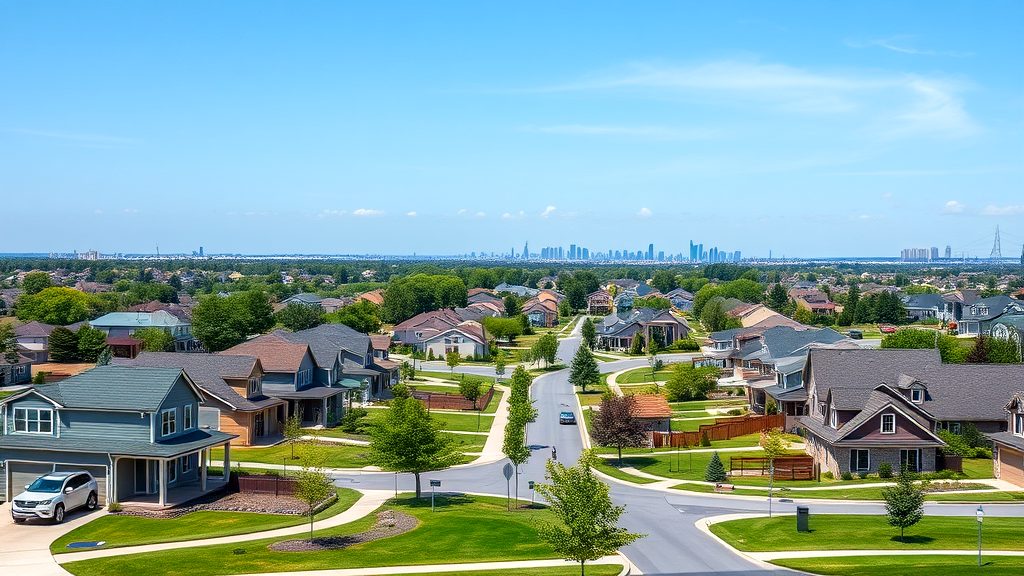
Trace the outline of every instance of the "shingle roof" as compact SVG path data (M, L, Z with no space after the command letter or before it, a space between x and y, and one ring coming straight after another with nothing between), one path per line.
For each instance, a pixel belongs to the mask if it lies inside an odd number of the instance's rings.
M275 331L274 334L292 342L308 344L318 365L322 368L331 368L341 350L346 350L361 357L365 356L371 346L371 341L368 335L357 331L343 324L328 323L296 332Z
M916 294L903 297L904 305L908 308L929 309L933 308L940 309L944 306L944 301L941 295L937 294Z
M117 436L74 438L76 437L21 434L3 436L4 448L23 449L35 449L92 453L105 453L116 455L170 458L227 442L238 436L217 431L205 430L198 430L156 443L137 441L128 441Z
M824 389L818 392L818 397L823 399L829 387L841 387L872 388L883 382L895 382L899 374L907 372L912 367L940 365L941 361L938 350L932 349L859 349L813 348L809 351L808 362L817 386Z
M112 312L89 322L94 327L100 328L121 327L132 328L155 327L175 327L189 323L164 310L159 310L154 312Z
M277 403L272 399L265 397L249 399L241 395L225 381L225 378L248 379L260 362L255 356L190 353L145 352L133 359L121 358L114 359L115 365L163 368L181 368L201 389L237 410L246 411L258 410Z
M182 373L182 369L117 366L100 366L58 382L36 385L32 389L64 407L78 409L126 410L152 412L157 410L171 388Z
M1011 432L1007 431L1008 432L991 433L985 435L994 441L1014 448L1018 450L1024 451L1024 437L1017 436Z
M292 342L282 336L280 332L274 332L242 343L218 353L222 355L247 355L259 358L265 371L270 372L295 372L299 370L303 358L310 348L307 344Z
M391 337L388 335L370 335L369 337L372 345L375 350L386 350L390 347L391 343Z
M1001 295L979 300L973 304L964 306L962 320L967 320L982 321L991 319L1001 315L1006 311L1008 307L1013 307L1019 309L1024 309L1024 304L1005 295ZM987 312L982 313L982 309L987 309ZM974 313L976 309L979 313Z
M659 394L639 394L630 396L633 400L633 405L631 409L632 416L639 418L670 418L672 415L672 411L665 397Z
M16 337L48 337L56 326L35 321L32 321L16 327L15 332Z

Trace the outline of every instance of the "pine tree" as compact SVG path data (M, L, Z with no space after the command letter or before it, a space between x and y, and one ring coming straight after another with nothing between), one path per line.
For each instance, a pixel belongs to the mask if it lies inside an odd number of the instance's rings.
M923 510L924 492L914 483L915 475L904 466L897 479L897 485L883 491L888 519L888 523L892 526L900 528L900 540L903 541L905 528L913 526L920 521L923 516Z
M644 353L645 345L645 341L643 336L638 332L634 334L632 339L631 344L629 351L630 355L641 355Z
M600 375L597 364L590 350L587 346L580 346L572 361L569 379L569 383L574 386L579 386L585 393L588 385L593 386L599 383L600 379Z
M726 481L727 477L725 469L717 451L713 453L713 454L705 470L705 481L718 483Z

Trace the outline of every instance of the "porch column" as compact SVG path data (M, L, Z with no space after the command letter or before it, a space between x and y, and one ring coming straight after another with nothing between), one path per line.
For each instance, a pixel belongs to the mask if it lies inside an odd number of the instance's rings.
M328 406L328 402L327 398L322 399L321 420L320 424L327 428L328 417L327 419L328 411L327 413Z
M200 462L200 481L201 489L204 493L207 489L207 461L206 457L208 449L203 448L198 454Z
M223 475L225 482L229 481L230 477L230 442L226 442L224 445L223 470L224 470Z
M167 498L167 468L166 466L167 462L162 460L157 460L158 464L158 475L159 479L158 486L158 501L160 506L162 507L166 506Z

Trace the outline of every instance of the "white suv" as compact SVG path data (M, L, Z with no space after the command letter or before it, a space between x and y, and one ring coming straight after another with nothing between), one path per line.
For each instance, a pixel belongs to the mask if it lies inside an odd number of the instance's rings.
M88 472L80 471L55 472L39 477L32 484L25 486L26 490L15 497L12 504L12 515L15 523L21 523L28 519L49 519L58 524L63 522L66 513L83 506L90 510L97 508L97 482Z

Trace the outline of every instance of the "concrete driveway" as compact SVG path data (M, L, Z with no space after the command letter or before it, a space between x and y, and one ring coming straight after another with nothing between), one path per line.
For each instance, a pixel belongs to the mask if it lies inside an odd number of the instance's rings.
M10 503L5 503L0 506L0 564L5 574L23 574L35 576L66 576L70 574L55 562L49 551L49 544L73 529L107 513L103 508L91 512L83 509L69 513L64 523L56 526L42 521L28 521L22 524L14 524L10 509Z

